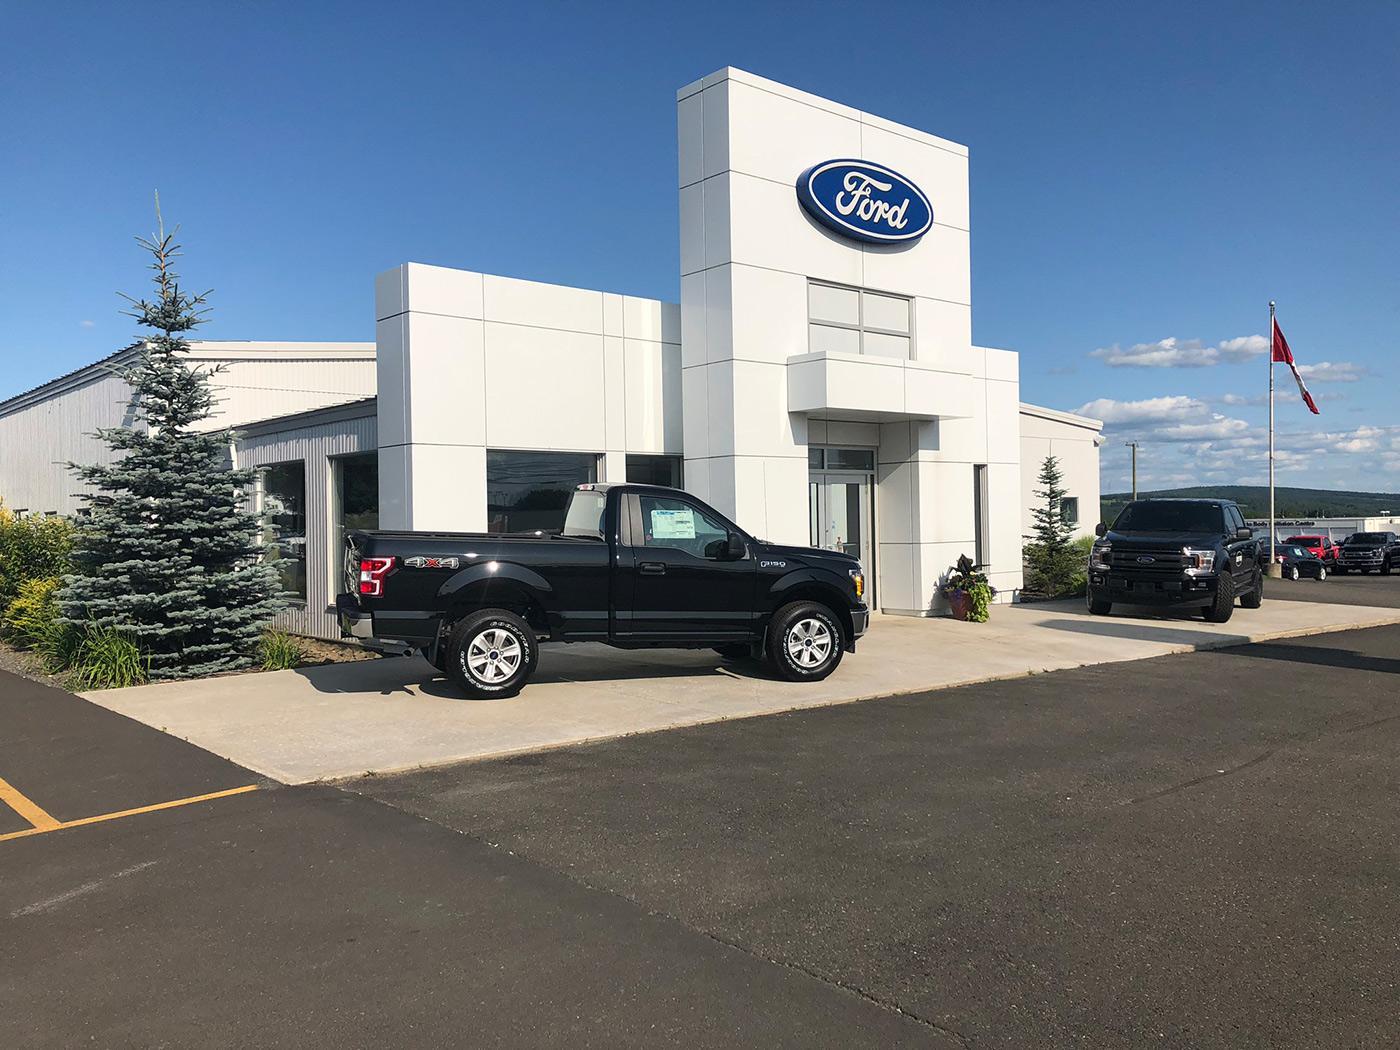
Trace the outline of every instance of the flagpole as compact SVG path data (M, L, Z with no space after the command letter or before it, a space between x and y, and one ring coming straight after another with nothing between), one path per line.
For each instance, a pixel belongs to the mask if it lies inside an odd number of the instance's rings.
M1275 565L1276 514L1275 497L1275 417L1274 394L1274 352L1276 325L1276 304L1272 299L1269 303L1270 321L1270 334L1268 342L1269 382L1269 446L1268 457L1269 513L1270 530L1269 539L1269 567L1271 571Z

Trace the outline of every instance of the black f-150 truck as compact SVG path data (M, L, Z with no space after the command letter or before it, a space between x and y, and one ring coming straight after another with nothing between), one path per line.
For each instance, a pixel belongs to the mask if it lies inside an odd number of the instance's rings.
M408 655L420 651L470 697L506 697L518 694L537 664L539 642L599 641L621 648L714 648L729 657L765 655L780 676L798 682L827 678L868 627L863 574L858 560L842 552L776 545L753 538L714 509L682 490L633 484L585 484L573 491L560 532L522 535L378 531L349 533L346 542L348 590L336 599L342 633L379 652Z
M1333 569L1339 575L1354 571L1362 573L1376 571L1387 575L1400 566L1400 537L1393 531L1381 532L1360 532L1348 536L1341 546Z
M1147 499L1130 502L1107 529L1101 522L1089 557L1087 603L1090 614L1109 614L1114 603L1200 608L1209 622L1224 623L1231 618L1237 596L1244 608L1259 608L1262 602L1265 553L1234 502L1224 500L1190 499Z

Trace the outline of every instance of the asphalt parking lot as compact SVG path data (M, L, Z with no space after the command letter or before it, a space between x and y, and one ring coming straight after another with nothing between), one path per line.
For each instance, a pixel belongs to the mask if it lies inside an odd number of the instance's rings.
M703 726L395 777L289 789L69 695L8 677L0 679L0 778L60 824L110 812L129 815L0 840L0 1045L565 1046L1386 1046L1394 1043L1400 842L1400 626L1052 673L921 695ZM0 835L34 824L12 809Z
M1266 599L1294 600L1384 608L1400 608L1400 574L1385 575L1348 573L1343 575L1329 574L1328 579L1320 582L1314 579L1304 579L1296 582L1288 580L1268 580L1266 584Z

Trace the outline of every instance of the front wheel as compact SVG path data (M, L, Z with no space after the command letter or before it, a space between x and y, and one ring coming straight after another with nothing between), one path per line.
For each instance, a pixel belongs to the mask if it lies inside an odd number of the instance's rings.
M1216 623L1225 623L1232 617L1235 603L1235 587L1233 577L1227 574L1219 577L1212 603L1204 609L1204 617L1207 622Z
M1318 568L1319 569L1317 578L1319 582L1325 581L1328 575L1328 571L1325 565Z
M1300 578L1300 570L1295 564L1289 571L1289 579L1293 581L1298 581Z
M537 661L538 646L533 632L523 618L504 610L486 610L466 617L454 627L447 644L446 674L466 696L477 699L506 698L517 695L526 683Z
M843 633L838 619L827 606L813 602L793 602L779 609L770 623L767 644L768 656L774 668L781 677L791 681L819 681L829 676L841 662L844 648Z
M1107 615L1111 612L1112 606L1112 602L1106 600L1094 598L1092 595L1087 598L1087 608L1090 615L1102 616Z

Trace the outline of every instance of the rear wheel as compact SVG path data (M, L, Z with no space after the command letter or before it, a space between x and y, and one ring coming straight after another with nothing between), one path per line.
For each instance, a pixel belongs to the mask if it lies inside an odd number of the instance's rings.
M466 617L454 627L446 647L446 674L470 698L504 698L514 696L523 688L537 662L538 646L533 632L525 621L513 613L503 610L484 610Z
M1204 609L1204 617L1207 622L1216 623L1227 623L1233 614L1235 599L1235 587L1233 577L1227 574L1219 577L1212 604Z
M769 627L767 646L769 659L779 675L791 681L819 681L830 675L840 663L843 654L844 640L841 626L836 616L827 606L813 602L795 602L778 609Z
M1261 607L1264 593L1264 578L1261 570L1256 569L1254 577L1252 589L1240 598L1240 603L1243 608L1252 609L1257 609Z

